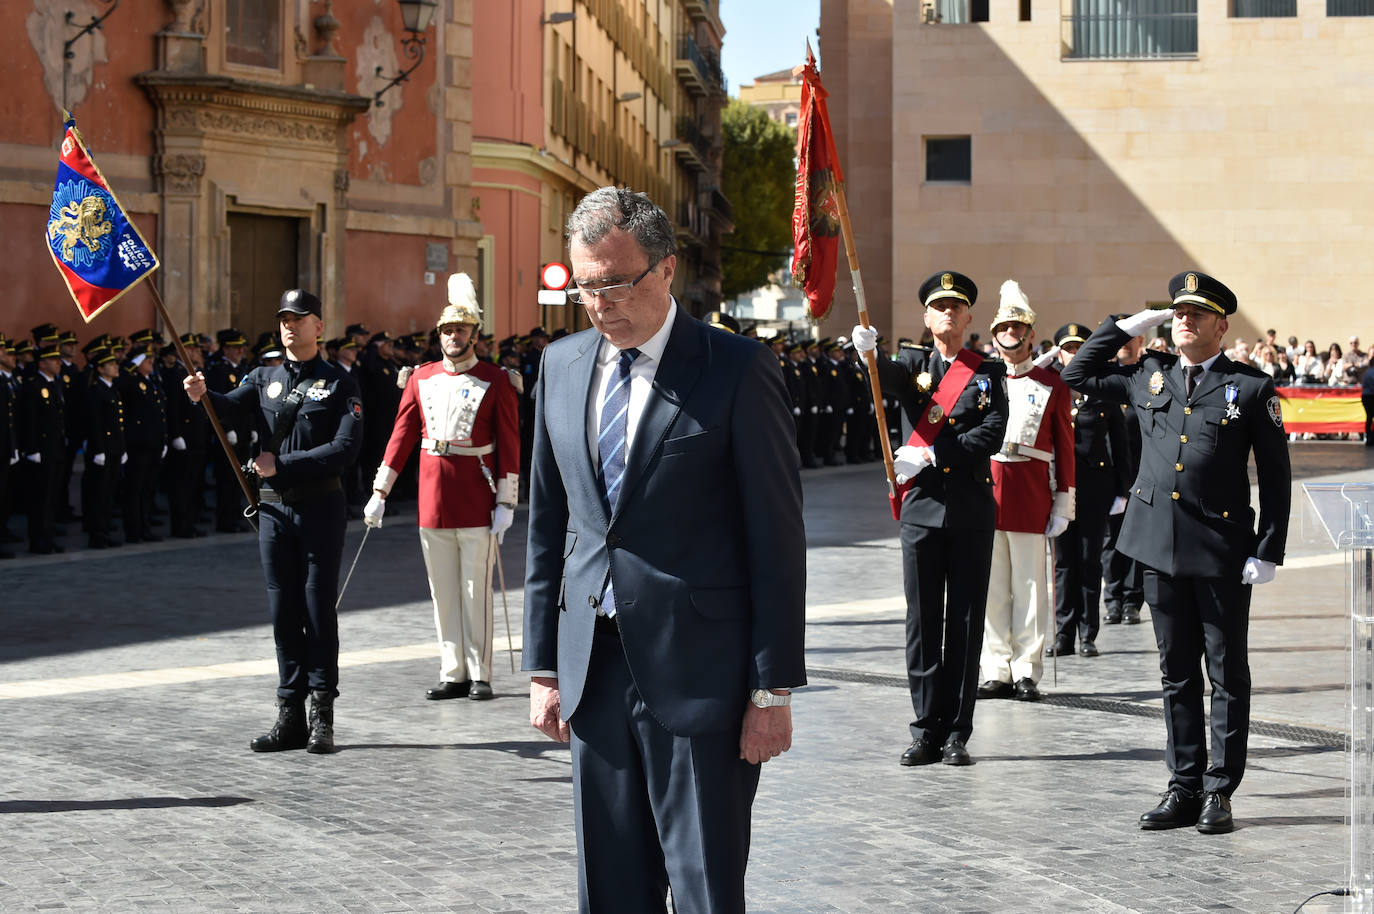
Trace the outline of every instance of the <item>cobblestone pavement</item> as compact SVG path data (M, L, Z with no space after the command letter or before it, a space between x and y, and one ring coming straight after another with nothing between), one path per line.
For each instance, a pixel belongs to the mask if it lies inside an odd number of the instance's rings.
M357 912L560 912L575 909L575 862L568 752L528 728L525 678L511 672L498 600L496 702L425 702L421 694L437 677L431 618L412 509L371 534L344 600L337 756L253 755L246 743L271 721L274 669L255 542L244 535L10 561L0 568L0 721L4 782L0 789L0 911ZM877 464L807 472L809 686L797 695L795 748L766 767L758 796L748 890L751 910L763 912L1288 912L1310 894L1344 884L1348 858L1344 574L1300 495L1295 496L1288 565L1255 596L1251 625L1255 723L1247 776L1234 801L1239 830L1226 836L1140 831L1134 822L1166 784L1157 661L1150 625L1103 627L1100 658L1060 658L1056 683L1048 661L1041 704L987 701L976 711L972 768L897 766L912 709L904 686L900 556ZM1359 445L1294 445L1295 471L1308 479L1374 479L1374 459ZM517 650L524 511L503 550ZM364 534L355 521L346 548L346 567ZM1306 912L1340 911L1338 900L1317 899Z

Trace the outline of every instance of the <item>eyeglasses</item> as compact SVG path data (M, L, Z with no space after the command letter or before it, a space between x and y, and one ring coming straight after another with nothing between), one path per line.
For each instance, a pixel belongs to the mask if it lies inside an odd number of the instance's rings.
M632 282L614 284L596 288L589 288L574 286L567 291L568 300L576 304L584 304L594 297L600 297L604 302L615 303L623 302L629 298L634 287L656 268L660 261L655 260L637 277Z

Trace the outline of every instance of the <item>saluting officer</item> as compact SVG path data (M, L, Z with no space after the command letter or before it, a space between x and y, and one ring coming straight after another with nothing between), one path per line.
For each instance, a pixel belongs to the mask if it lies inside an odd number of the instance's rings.
M1123 415L1118 405L1081 392L1073 395L1075 474L1075 517L1054 541L1056 643L1047 651L1070 656L1076 649L1086 658L1100 654L1095 643L1100 624L1099 608L1102 586L1102 547L1108 514L1116 499L1124 497L1133 476L1126 475L1135 463L1127 457L1128 446ZM1060 328L1054 336L1061 368L1071 362L1084 340L1087 328L1073 322Z
M1105 320L1064 370L1064 380L1076 390L1131 405L1140 419L1143 440L1140 469L1131 489L1118 548L1144 565L1144 588L1160 650L1170 783L1161 803L1139 819L1142 829L1161 829L1192 825L1205 834L1232 831L1231 796L1244 776L1251 684L1247 655L1248 617L1253 585L1270 581L1283 559L1290 505L1290 461L1274 381L1256 368L1229 360L1221 351L1229 316L1237 310L1236 295L1218 280L1196 271L1177 274L1168 284L1173 310L1143 311L1123 321ZM1109 361L1126 340L1171 318L1176 355L1148 350L1134 366L1112 366ZM1258 531L1251 503L1247 464L1253 452L1258 477L1259 503ZM1208 762L1203 694L1206 681L1211 683L1211 758Z
M977 286L965 275L947 270L933 275L920 288L925 325L932 331L935 347L904 347L895 360L877 359L881 389L897 396L914 430L908 443L894 455L898 483L904 485L899 508L907 615L907 667L915 718L910 727L912 742L899 759L902 765L971 764L966 744L971 735L996 513L989 458L1001 448L1008 415L1005 366L961 346L977 296ZM854 326L851 338L860 354L876 348L877 329Z
M1103 602L1106 624L1139 624L1141 607L1144 601L1142 573L1138 562L1116 549L1128 498L1123 496L1114 502L1109 512L1101 559L1103 570ZM1112 404L1123 412L1126 440L1126 446L1120 460L1128 488L1138 471L1142 440L1139 417L1128 404ZM1116 355L1116 363L1123 366L1133 365L1139 361L1145 346L1144 336L1137 335L1124 342ZM1113 321L1125 320L1129 314L1113 314Z
M256 368L229 394L211 394L217 412L250 417L264 445L251 464L261 481L259 545L267 586L279 670L278 719L270 732L251 741L250 749L260 752L305 748L312 753L333 752L333 704L338 692L338 623L335 609L346 522L346 505L339 474L355 460L361 444L363 406L357 385L344 371L325 361L316 341L323 326L321 301L309 291L294 289L284 292L277 317L287 357L282 365ZM198 371L184 379L185 390L194 403L207 394L204 376ZM304 708L306 694L311 698L308 726Z
M89 364L96 373L87 393L87 432L83 478L83 515L89 535L89 548L101 549L119 545L110 535L111 520L121 467L126 459L123 402L115 384L121 372L118 358L108 348L96 347L88 352Z
M49 337L37 351L34 371L21 386L16 414L16 430L20 452L26 461L27 477L25 484L29 498L28 530L30 551L39 555L64 551L55 541L56 516L60 501L65 505L65 496L61 491L65 453L64 385L60 377L60 355L57 337Z

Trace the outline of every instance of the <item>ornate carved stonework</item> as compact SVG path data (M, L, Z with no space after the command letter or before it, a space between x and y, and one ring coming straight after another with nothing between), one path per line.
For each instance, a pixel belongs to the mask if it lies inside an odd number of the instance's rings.
M335 171L334 180L334 184L335 190L342 193L346 193L350 187L350 174L347 169L339 169Z
M164 179L164 193L198 194L200 189L200 180L205 171L206 159L204 155L196 154L172 154L156 156L154 162L154 171Z
M167 0L173 9L174 21L167 26L168 31L186 33L194 31L192 23L193 17L200 13L201 4L196 0Z

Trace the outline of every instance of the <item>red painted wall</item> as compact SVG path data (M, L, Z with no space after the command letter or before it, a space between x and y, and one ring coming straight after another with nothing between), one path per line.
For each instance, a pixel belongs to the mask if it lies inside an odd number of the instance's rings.
M543 11L543 0L509 0L502 3L477 3L474 7L474 48L480 49L473 61L473 130L475 139L499 139L541 147L544 141L543 92L543 45L545 28L539 24Z
M447 273L436 271L434 286L424 284L426 242L449 244L447 239L362 231L348 231L346 240L347 284L347 305L339 329L347 323L362 322L374 333L384 330L397 334L431 329L447 302Z

